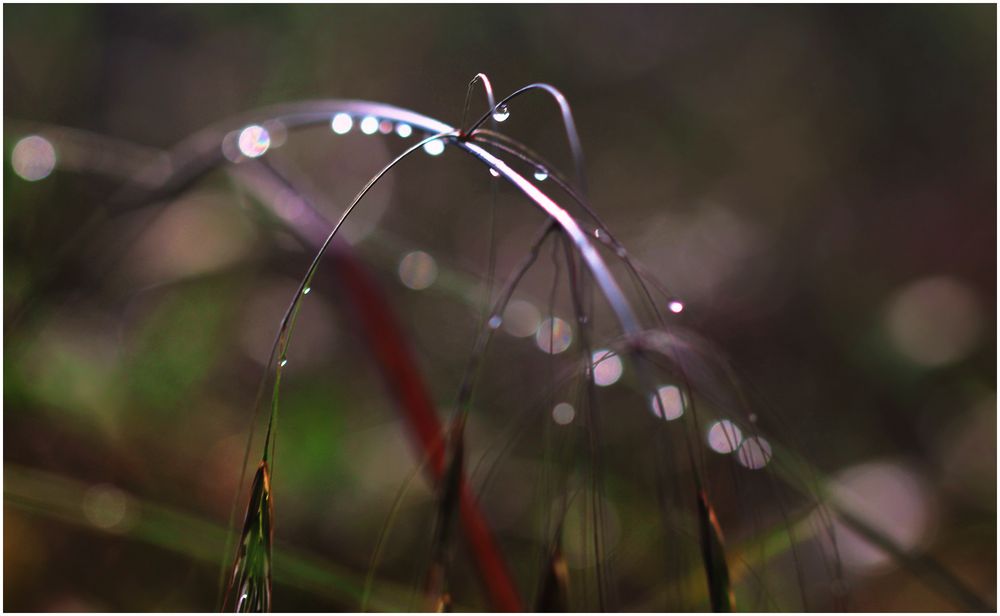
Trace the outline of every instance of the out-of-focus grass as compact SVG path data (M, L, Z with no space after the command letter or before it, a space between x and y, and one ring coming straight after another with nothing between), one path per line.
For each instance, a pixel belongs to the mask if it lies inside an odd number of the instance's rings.
M4 464L4 498L6 503L33 515L44 516L99 532L108 532L179 554L213 566L218 565L222 557L227 534L225 528L190 513L123 493L124 503L123 517L110 528L104 528L92 520L94 516L100 516L100 511L87 510L89 485L76 480L40 470ZM307 591L348 606L357 604L360 600L364 582L364 575L300 549L282 547L279 541L274 558L281 565L273 570L276 585ZM369 601L373 609L381 611L399 611L405 608L410 590L381 581Z

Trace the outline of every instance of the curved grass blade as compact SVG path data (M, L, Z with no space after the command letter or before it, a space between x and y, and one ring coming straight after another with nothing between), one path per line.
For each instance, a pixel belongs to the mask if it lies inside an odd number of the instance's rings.
M569 590L569 574L568 565L561 551L557 545L549 558L540 591L535 606L535 612L545 613L569 612L568 606Z
M439 480L439 494L438 509L431 555L431 562L427 577L426 588L428 601L434 611L443 611L450 602L447 587L447 575L450 562L452 529L460 503L460 497L464 471L464 415L460 415L453 421L450 431L448 459L445 471Z
M734 612L735 602L730 583L729 569L726 560L721 531L717 519L704 490L698 490L697 499L697 505L700 541L703 561L705 567L711 607L713 612Z
M233 572L226 598L224 610L232 609L237 612L269 612L271 608L271 594L272 587L271 564L273 537L273 504L270 493L270 478L267 463L263 461L259 465L252 484L243 530L233 568Z

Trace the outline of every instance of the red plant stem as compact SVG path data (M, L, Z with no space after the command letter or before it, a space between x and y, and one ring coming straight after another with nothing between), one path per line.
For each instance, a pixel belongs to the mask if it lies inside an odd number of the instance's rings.
M346 243L335 240L329 252L345 285L372 351L415 439L422 456L427 456L434 479L439 479L444 473L444 449L443 429L430 395L417 368L405 335L380 290L364 267L353 255ZM504 559L468 482L463 476L460 495L461 518L465 535L477 563L479 575L490 596L493 605L498 611L523 612L522 604Z
M407 343L408 339L381 290L368 270L356 256L350 244L341 238L334 238L327 253L341 282L347 290L346 296L385 380L416 443L418 459L426 458L435 483L445 473L445 449L444 432L434 404ZM311 200L291 183L285 175L270 165L244 165L246 172L240 175L245 184L260 197L260 201L309 249L317 250L325 243L331 224L312 204ZM463 529L475 560L480 577L489 594L495 611L524 611L505 561L473 493L464 477L460 489L460 508ZM277 186L294 190L302 207L295 217L284 216L270 196Z

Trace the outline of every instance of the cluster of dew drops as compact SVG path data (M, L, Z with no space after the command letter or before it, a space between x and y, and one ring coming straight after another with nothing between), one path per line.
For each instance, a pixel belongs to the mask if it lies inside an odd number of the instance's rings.
M486 325L495 331L506 323L506 332L515 337L534 337L537 347L543 352L554 355L565 351L571 346L573 338L572 326L563 319L553 316L543 320L537 308L525 300L514 300L508 306L504 315L493 314ZM744 436L742 429L730 420L723 419L712 422L705 435L709 448L719 454L733 454L740 465L753 470L765 467L772 457L772 448L768 441L759 435ZM394 133L405 140L413 135L413 127L404 122L394 122L367 114L358 119L344 111L333 115L330 125L336 135L345 135L353 130L356 119L360 132L366 135L388 135ZM400 260L399 275L402 283L412 290L422 290L431 286L437 275L437 266L432 256L422 251L412 251ZM609 387L619 381L625 369L618 354L606 348L593 351L589 374L596 386ZM658 419L672 421L684 416L684 393L675 385L667 384L659 387L650 397L649 408ZM235 138L240 154L248 158L257 158L265 154L275 143L270 131L264 126L253 124L242 129ZM561 401L551 411L553 421L562 427L572 424L577 413L569 402ZM445 151L443 139L434 139L421 146L428 155L437 156ZM502 104L491 115L496 122L505 122L510 116L509 108ZM674 299L667 303L667 309L674 314L680 314L686 308L680 300ZM545 181L549 175L546 169L539 167L532 173L536 181ZM278 366L284 367L288 360L282 356ZM307 285L302 292L306 296L311 290ZM492 167L489 172L495 177L499 175ZM757 418L751 416L751 424Z

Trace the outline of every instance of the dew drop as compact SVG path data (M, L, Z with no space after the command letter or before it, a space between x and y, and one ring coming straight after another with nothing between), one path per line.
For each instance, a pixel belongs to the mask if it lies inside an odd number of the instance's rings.
M444 150L444 143L439 139L424 144L423 148L428 155L435 156L440 155Z
M353 119L348 113L336 113L332 119L331 126L332 130L337 134L342 135L348 133L353 126Z
M373 116L367 116L360 122L360 128L363 133L367 135L371 135L377 132L379 128L379 120Z
M541 315L537 308L531 303L527 301L518 299L510 302L504 312L503 318L505 330L514 337L523 338L534 335L541 321Z
M502 317L498 315L494 315L489 318L488 324L489 328L494 330L498 329L501 325L503 321Z
M279 365L279 366L284 367L288 362L288 360L283 358L283 359L280 360Z
M598 386L604 387L609 386L615 383L621 378L623 371L623 365L621 360L618 355L607 349L601 349L594 352L592 356L593 370L593 377L594 383Z
M495 177L499 177L500 174L495 169L491 168L489 170L491 176Z
M572 327L566 322L559 318L550 318L542 322L535 333L537 346L543 351L552 354L556 354L564 352L571 345L573 336Z
M674 420L680 418L683 414L684 410L683 403L683 398L679 388L673 385L666 385L658 388L657 393L650 396L650 406L654 415L658 418L669 420ZM656 401L659 397L659 403Z
M243 155L249 158L256 158L261 156L269 149L271 142L270 135L266 129L258 125L249 125L240 132L238 139L238 148Z
M543 168L539 167L534 173L534 178L538 181L545 181L548 177L548 172Z
M772 449L769 443L763 437L756 436L745 439L737 451L737 461L743 466L754 471L767 465L772 456Z
M600 229L595 229L593 233L593 234L596 239L600 239L601 237L601 233Z
M396 127L396 132L398 136L402 138L406 138L410 137L412 133L412 129L410 125L405 123L399 123Z
M723 420L713 423L708 431L707 438L710 448L717 452L722 454L731 453L739 448L743 438L741 429L731 421L727 420Z
M303 295L306 295L310 293L311 289L311 287L308 287L308 286L303 289Z
M677 314L681 313L684 309L684 305L681 301L675 300L671 300L668 305L668 309L673 313Z
M501 104L503 105L498 106L493 114L493 118L498 122L503 122L508 119L510 114L508 108L506 104Z
M553 420L560 425L567 425L571 423L575 417L575 410L571 404L565 402L561 402L556 404L552 411Z
M437 277L438 271L435 259L428 253L421 251L414 251L405 255L400 261L398 272L401 282L410 289L417 290L422 290L431 286Z
M15 173L25 181L37 181L45 178L53 171L56 165L56 152L50 141L38 135L32 135L19 140L13 150L11 157L11 164Z

